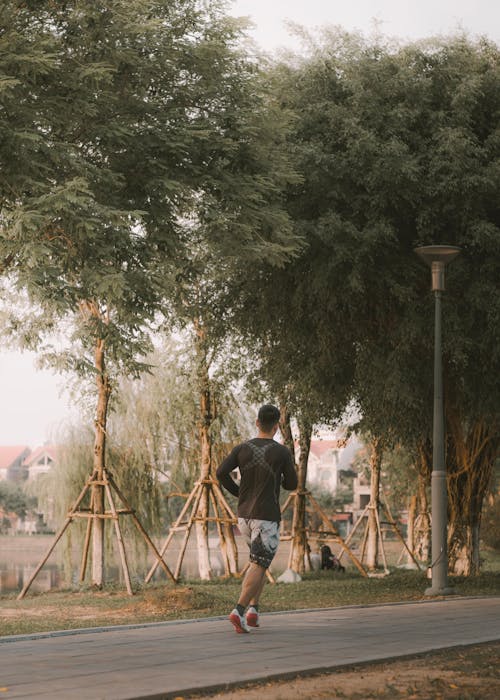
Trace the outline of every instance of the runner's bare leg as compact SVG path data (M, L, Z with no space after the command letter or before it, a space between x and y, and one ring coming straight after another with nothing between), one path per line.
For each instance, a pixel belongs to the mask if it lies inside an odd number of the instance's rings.
M265 568L253 562L252 561L245 575L242 585L241 593L238 602L242 606L247 607L250 603L257 604L263 589L265 582L266 572Z

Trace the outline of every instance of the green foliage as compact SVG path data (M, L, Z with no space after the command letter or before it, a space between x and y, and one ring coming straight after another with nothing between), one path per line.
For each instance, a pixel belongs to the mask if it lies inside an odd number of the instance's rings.
M36 500L25 493L21 485L17 483L3 480L5 481L0 481L0 507L7 513L12 512L22 518L26 516L28 510L34 507Z
M313 485L310 490L313 496L323 510L331 514L332 514L336 511L342 511L346 505L352 503L353 494L352 487L350 489L348 485L337 488L334 493L317 485Z
M253 342L259 371L293 412L304 412L313 420L335 421L349 409L373 435L382 436L388 449L401 444L414 453L429 440L432 424L433 299L429 292L430 274L413 252L417 244L444 243L459 245L463 251L447 272L447 290L444 296L444 371L447 413L463 425L464 434L480 420L491 427L492 441L497 437L500 412L500 335L497 261L500 237L498 134L500 67L498 47L484 40L472 41L463 37L398 47L333 30L308 58L297 58L277 67L275 77L282 107L294 115L288 147L303 181L287 188L287 209L304 244L301 254L278 271L262 265L245 276L235 322Z
M244 56L236 44L241 34L238 23L224 15L224 2L197 0L111 0L27 3L8 0L12 31L5 41L35 42L42 57L48 40L52 52L37 69L44 79L14 82L16 101L33 105L23 139L40 153L28 174L20 158L20 173L10 173L0 210L0 264L9 270L16 290L25 290L36 312L8 320L8 329L23 343L39 349L45 330L61 330L67 345L46 351L44 361L99 383L94 459L103 467L108 399L120 376L136 378L147 368L143 358L153 350L148 331L162 317L180 316L180 325L196 320L195 308L178 313L187 296L180 293L183 278L194 284L186 270L186 260L194 270L200 259L191 255L198 236L207 255L193 281L208 279L207 262L216 267L219 257L250 259L266 257L276 263L289 256L296 244L281 202L282 184L292 178L278 125L282 124L254 60ZM160 485L149 459L164 460L165 446L128 445L134 430L109 445L108 463L147 527L158 528L161 505ZM7 143L18 127L6 114ZM13 66L6 64L5 80L14 79ZM12 149L0 153L6 160L16 155ZM81 475L82 462L70 474ZM190 472L179 452L176 459Z
M246 58L236 46L241 32L237 22L223 15L223 3L194 0L149 0L29 4L9 0L3 11L8 20L4 74L7 94L12 103L27 105L25 139L37 152L37 159L17 158L17 120L6 111L4 160L16 169L5 182L1 214L0 259L8 260L18 286L27 289L31 299L41 304L43 312L24 334L35 344L37 331L53 317L76 315L74 338L82 347L75 352L49 354L50 360L88 373L93 363L81 355L91 353L96 337L106 342L109 366L128 371L141 370L137 357L150 350L142 328L175 292L175 275L182 262L182 247L191 245L182 222L197 222L211 246L221 254L265 255L278 260L291 249L287 218L280 205L281 182L289 177L285 157L280 155L280 132L270 125L271 102L263 96L263 85L255 62ZM36 69L28 83L18 79L17 63L8 56L23 47Z
M396 517L398 513L408 507L408 501L409 497L416 494L418 473L413 456L409 451L400 445L396 445L393 449L384 451L381 467L381 482L383 493L394 516Z
M48 526L54 530L60 527L70 508L76 500L92 471L92 452L93 436L91 427L83 424L79 425L67 424L55 438L57 446L57 458L49 471L40 475L32 482L28 482L29 492L38 499L38 508L43 513ZM78 529L83 534L84 523L77 520L71 524L71 529ZM82 503L83 507L89 507L89 494Z
M414 454L429 441L432 423L433 302L428 290L431 275L413 253L415 246L439 242L460 246L462 254L447 270L447 288L443 302L443 357L446 411L448 422L448 461L453 464L451 511L456 539L476 524L492 459L498 454L500 415L500 335L497 261L500 237L498 121L500 106L500 52L496 45L463 37L398 47L332 32L310 58L281 67L283 105L297 116L290 142L304 182L289 189L288 211L307 244L302 255L286 269L278 287L289 292L273 323L279 339L269 348L272 361L293 376L291 395L312 395L327 414L337 416L339 406L354 400L364 429L383 439L386 449L402 444ZM484 430L486 449L478 453L476 436ZM271 304L271 285L264 303Z

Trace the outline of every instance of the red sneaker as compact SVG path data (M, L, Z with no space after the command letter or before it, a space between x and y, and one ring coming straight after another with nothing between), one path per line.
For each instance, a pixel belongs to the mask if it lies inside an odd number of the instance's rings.
M255 627L253 628L259 627L259 614L254 607L250 607L247 611L246 616L246 622L249 627Z
M236 608L230 613L229 618L230 622L232 623L237 633L249 633L250 631L244 618L239 614Z

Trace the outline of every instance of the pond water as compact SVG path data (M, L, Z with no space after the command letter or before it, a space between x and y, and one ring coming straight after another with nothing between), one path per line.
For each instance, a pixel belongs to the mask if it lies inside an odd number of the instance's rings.
M13 536L0 536L0 596L21 591L55 539L53 535ZM43 592L64 586L78 584L79 570L82 542L75 543L70 561L62 539L58 544L30 587L30 592ZM125 545L132 583L142 583L154 559L151 555L138 557L133 553L134 547L125 540ZM196 548L196 537L192 534L184 557L181 574L184 579L195 579L199 577ZM105 579L109 583L114 582L124 585L123 574L115 553L107 557L110 563L106 570ZM285 542L281 544L271 570L277 576L286 568L288 555L289 543ZM217 538L211 538L211 546L210 555L215 574L223 574L223 566ZM164 558L172 572L176 565L179 553L179 543L173 539ZM242 569L248 557L248 551L243 541L238 537L239 564ZM166 580L166 575L159 566L153 580Z

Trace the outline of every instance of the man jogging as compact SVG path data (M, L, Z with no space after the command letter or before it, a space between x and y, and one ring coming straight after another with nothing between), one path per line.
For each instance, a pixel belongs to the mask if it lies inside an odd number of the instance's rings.
M279 500L280 486L293 491L297 486L297 476L290 450L273 439L279 427L280 412L278 408L268 403L259 409L256 424L258 431L257 437L235 447L217 470L217 477L222 485L232 494L238 497L238 525L241 533L245 538L250 548L250 564L243 581L239 599L229 618L238 633L250 632L249 627L259 627L258 603L265 583L266 571L274 558L279 544L279 523L281 519ZM230 474L238 468L240 473L240 482L239 487Z

